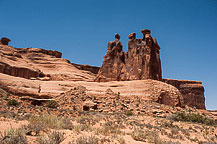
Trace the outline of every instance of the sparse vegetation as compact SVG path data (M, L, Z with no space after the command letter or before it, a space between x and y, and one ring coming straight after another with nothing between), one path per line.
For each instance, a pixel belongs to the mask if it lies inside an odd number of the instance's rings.
M138 130L134 130L131 135L134 140L139 141L148 142L158 144L162 143L159 137L158 133L157 133L153 131L148 131Z
M126 144L125 139L122 137L121 136L118 140L119 143L122 144Z
M40 144L59 144L65 139L64 134L59 132L53 131L50 135L46 136L40 137L37 138L37 142Z
M190 122L203 124L208 125L217 125L217 122L204 116L199 114L200 113L195 114L197 113L189 113L180 112L176 113L176 114L172 116L172 119L176 121L181 121Z
M1 96L4 100L8 100L8 97L9 93L4 90L0 88L0 98Z
M45 131L47 129L46 126L41 123L33 123L26 125L22 126L23 129L26 135L37 136L41 133L39 132Z
M86 124L79 124L81 125L76 125L74 128L74 130L78 133L80 133L82 131L91 131L92 129L90 125Z
M69 119L61 118L58 117L54 115L44 115L42 116L32 116L28 119L31 125L32 124L37 124L42 125L49 128L56 129L73 129L73 126Z
M76 139L76 144L98 144L99 143L99 139L97 137L90 135L92 136L82 136Z
M52 108L56 108L60 105L54 100L51 100L46 102L46 107Z
M18 106L19 104L19 102L18 101L14 99L10 99L7 103L8 106Z
M134 115L133 114L133 112L129 110L127 110L126 112L125 110L125 115L130 116Z
M27 139L25 135L22 131L21 129L16 129L18 130L13 129L9 129L8 132L1 133L0 136L0 143L3 144L27 144Z

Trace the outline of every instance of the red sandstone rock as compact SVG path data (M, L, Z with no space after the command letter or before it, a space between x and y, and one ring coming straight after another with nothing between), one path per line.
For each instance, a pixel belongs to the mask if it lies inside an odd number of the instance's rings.
M67 60L61 58L62 53L57 51L48 50L36 48L15 48L5 45L1 45L0 48L0 73L4 73L5 74L29 79L52 80L66 80L70 81L71 80L75 81L82 80L87 81L91 81L95 78L95 74L89 71L85 71L89 69L88 68L82 68L86 70L83 70L76 67ZM90 70L92 69L91 65L89 68Z
M120 36L117 34L115 34L115 40L108 43L108 46L107 53L104 57L103 63L102 66L99 71L97 76L95 80L98 81L106 81L125 80L124 75L125 59L125 55L122 49L122 44L119 39L120 39Z
M152 79L161 80L161 67L159 53L159 47L155 38L151 37L149 30L141 30L144 35L143 39L136 39L136 33L132 33L129 35L128 52L124 53L122 50L122 46L119 35L115 33L115 40L108 43L108 48L107 53L104 58L103 63L101 68L85 65L71 64L69 60L63 59L61 58L62 52L54 51L36 48L15 48L5 45L0 45L0 86L11 92L16 92L16 94L33 96L36 97L42 97L47 96L52 97L70 89L75 86L82 85L88 88L88 95L106 96L108 100L113 98L111 97L116 97L118 92L122 96L132 99L148 100L168 105L177 106L182 106L187 105L191 107L195 107L201 109L205 109L204 89L201 82L193 81L176 80L162 79L163 82L152 80L146 80L142 81L139 79ZM90 82L95 79L98 81L113 81L104 83ZM123 82L120 80L134 80L138 78L138 81L128 81ZM41 88L40 93L39 92L39 87ZM103 104L107 105L107 101ZM97 77L94 76L98 73Z
M179 90L183 97L184 101L184 105L188 105L188 106L197 108L198 109L206 109L205 105L204 88L202 85L202 82L198 81L179 80L167 79L163 79L164 82L170 84L174 86Z
M144 35L143 39L136 39L136 33L132 33L128 36L129 40L128 45L128 50L125 54L122 50L122 45L120 41L119 42L120 36L116 34L115 37L115 41L112 41L108 43L108 49L106 54L104 57L103 63L101 67L95 80L95 81L99 81L130 80L140 80L149 79L160 80L162 79L161 68L161 63L159 53L160 46L157 43L156 39L151 37L150 35L151 31L145 29L141 31Z

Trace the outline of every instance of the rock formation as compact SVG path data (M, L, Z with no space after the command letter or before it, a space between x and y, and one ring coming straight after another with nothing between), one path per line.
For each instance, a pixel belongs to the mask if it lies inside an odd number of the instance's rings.
M112 81L119 80L117 81L124 80L125 80L124 76L125 76L124 72L125 66L125 54L122 49L122 43L120 42L120 38L119 34L115 34L115 40L108 43L108 47L106 55L104 57L103 63L101 68L100 69L96 78L96 81Z
M61 52L36 48L14 48L10 46L6 45L0 45L0 73L1 73L17 77L21 77L24 78L29 79L52 80L66 80L70 81L71 80L76 81L80 80L89 81L93 81L95 77L95 74L89 71L94 71L95 73L99 70L98 69L90 66L89 67L85 65L75 65L70 63L69 60L63 59L61 58L62 54Z
M129 107L130 109L141 109L135 107L136 102L141 100L143 101L156 102L162 104L181 107L186 106L194 107L200 109L205 109L205 104L204 89L201 82L197 81L176 80L168 79L162 79L161 72L161 64L159 54L159 50L160 48L155 38L151 37L150 30L142 29L143 39L136 39L136 33L129 34L128 50L125 54L122 49L122 45L119 34L115 34L115 40L108 43L108 48L101 68L87 65L82 65L71 63L69 60L61 58L62 54L61 52L36 48L14 48L10 46L1 44L0 47L0 87L10 92L20 96L28 96L40 99L52 98L72 89L74 86L83 86L87 88L87 96L97 97L97 108L112 107L113 111L116 111L121 108L117 106L114 108L113 103L109 102L115 99L117 104L129 106L123 102L119 102L119 98L118 101L116 95L118 92L123 99L127 98L131 101ZM84 97L79 97L82 101L76 103L81 104L87 99ZM100 81L100 83L92 81ZM83 106L88 104L84 103ZM142 106L141 111L143 111Z
M185 105L199 109L206 109L205 105L204 88L202 84L202 82L198 81L180 80L167 79L163 79L163 82L170 84L174 86L179 90L183 97L184 102L184 106Z
M120 36L117 34L115 34L115 40L108 43L108 47L106 55L104 57L103 63L101 67L95 80L100 82L105 81L113 81L118 80L116 81L133 80L140 80L149 79L160 80L162 79L161 68L161 63L159 53L160 48L155 38L151 37L150 33L152 31L145 29L144 28L141 32L143 33L143 39L136 39L136 33L132 33L128 35L129 40L128 45L128 50L125 54L122 50L122 45L120 41Z
M5 37L2 37L0 41L0 44L4 45L8 45L8 44L11 40Z

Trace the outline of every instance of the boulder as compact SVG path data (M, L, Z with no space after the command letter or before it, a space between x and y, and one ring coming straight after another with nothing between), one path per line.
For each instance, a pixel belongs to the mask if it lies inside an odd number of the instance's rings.
M83 104L83 109L84 111L88 111L92 109L97 109L97 103L95 103L91 101L85 101Z
M4 45L8 45L8 44L11 40L5 37L2 37L0 41L0 44Z

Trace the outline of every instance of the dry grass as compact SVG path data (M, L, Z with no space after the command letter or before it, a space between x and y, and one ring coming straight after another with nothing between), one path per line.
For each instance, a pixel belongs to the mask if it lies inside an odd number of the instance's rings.
M15 130L11 128L11 129L8 130L8 132L1 133L0 136L0 143L3 144L27 144L27 139L25 135L21 129L19 129Z
M40 123L33 123L26 125L22 126L22 128L24 131L26 135L37 136L41 133L39 132L46 131L47 127L44 125Z
M51 134L46 136L40 137L37 138L37 142L40 144L59 144L65 139L64 134L59 132L53 131Z
M160 139L158 133L153 131L148 131L138 130L134 130L131 135L134 140L139 141L152 143L159 144L163 143Z
M82 136L76 139L76 144L98 144L99 143L99 139L97 137L90 135L92 136Z
M73 126L69 119L61 118L58 117L54 115L45 115L41 116L32 116L27 120L31 123L29 124L39 124L44 126L45 127L51 128L54 129L68 129L72 130L73 128Z

